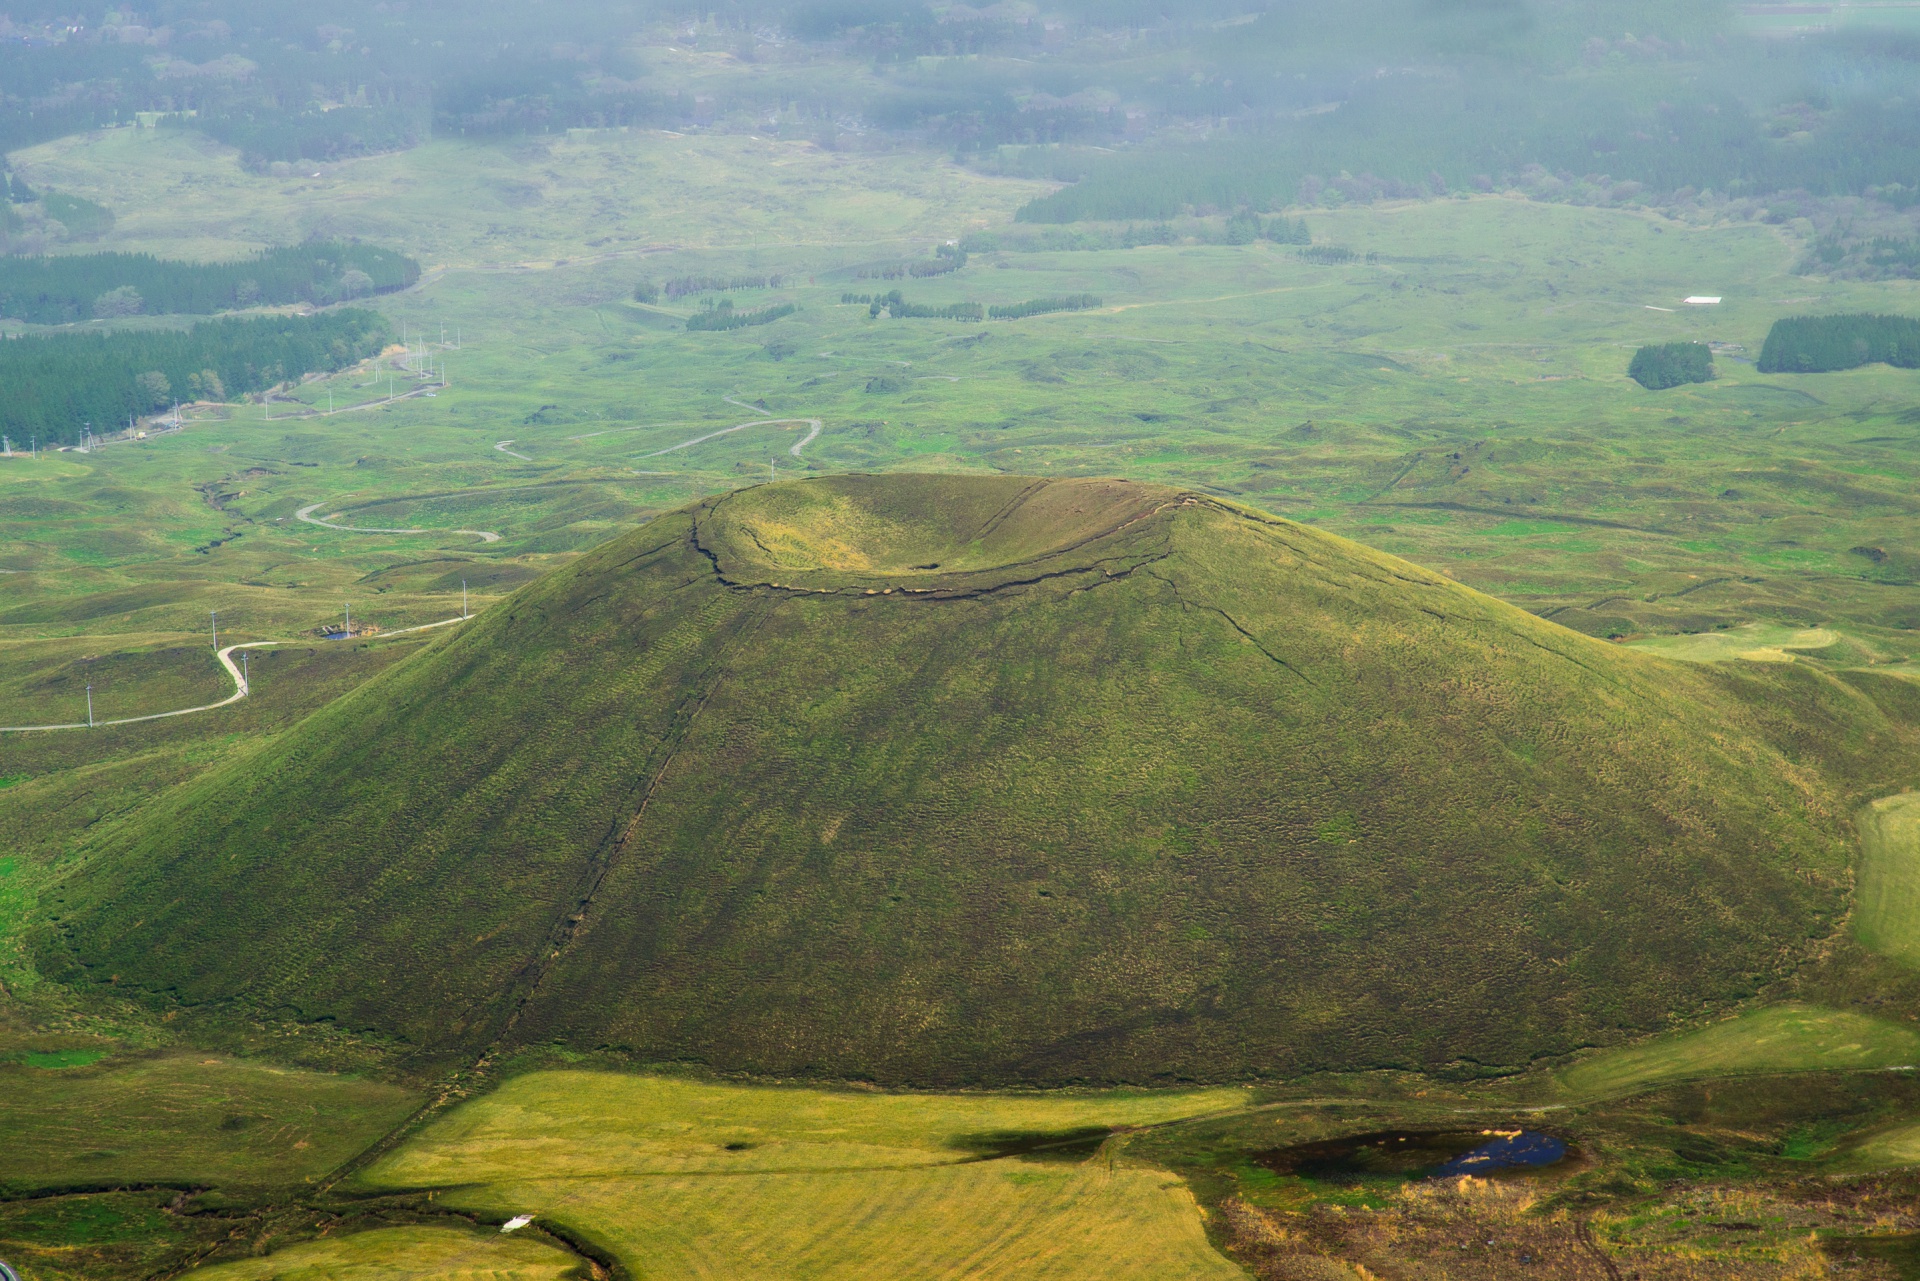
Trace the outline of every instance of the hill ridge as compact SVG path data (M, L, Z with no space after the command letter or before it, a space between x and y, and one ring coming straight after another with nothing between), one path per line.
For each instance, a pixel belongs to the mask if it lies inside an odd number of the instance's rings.
M1741 999L1818 947L1844 914L1851 850L1848 798L1787 739L1780 708L1811 707L1852 738L1890 733L1866 701L1809 670L1729 675L1609 647L1379 551L1202 494L1120 481L855 474L758 486L665 514L539 581L265 747L156 804L122 840L92 848L60 890L48 963L202 1017L333 1023L384 1041L419 1064L549 1042L772 1075L827 1075L916 1085L1245 1078L1327 1068L1513 1065Z

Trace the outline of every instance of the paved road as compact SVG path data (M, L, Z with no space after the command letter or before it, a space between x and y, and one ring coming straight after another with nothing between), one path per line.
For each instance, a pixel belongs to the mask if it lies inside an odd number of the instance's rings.
M76 730L140 723L216 710L244 699L251 690L242 668L232 657L236 651L253 648L308 643L303 641L274 640L242 643L228 646L218 651L217 658L236 684L234 693L215 703L143 716L97 720L91 725L85 722L20 726L0 726L0 733ZM445 626L467 620L460 618L453 618L434 623L377 634L381 639Z
M296 519L307 523L339 531L409 535L446 534L460 534L478 537L485 543L500 541L501 535L495 532L466 529L443 530L416 528L374 528L345 526L314 517L312 513L328 503L321 502L308 505L296 512Z

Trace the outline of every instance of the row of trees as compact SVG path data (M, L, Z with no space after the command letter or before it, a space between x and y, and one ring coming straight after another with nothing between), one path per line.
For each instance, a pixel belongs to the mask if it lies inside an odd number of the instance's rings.
M38 324L57 324L141 314L208 314L236 308L294 303L323 305L409 287L419 279L419 263L396 252L370 245L316 241L305 245L269 249L235 262L199 263L159 259L150 255L113 253L40 257L0 257L0 316Z
M1638 350L1630 363L1629 376L1649 390L1661 390L1685 384L1711 381L1714 376L1710 350L1705 344L1696 342L1673 343L1643 346Z
M882 295L842 293L842 304L868 304L870 318L877 318L884 312L890 319L946 319L967 321L998 320L1015 320L1048 313L1088 309L1103 305L1100 297L1088 294L1033 299L1020 303L987 307L975 302L960 302L941 306L909 303L898 289Z
M690 331L726 331L768 324L796 312L796 306L790 303L775 305L759 311L743 312L734 310L730 301L723 301L719 307L705 309L688 318L684 327Z
M980 303L962 302L941 306L913 304L906 301L898 289L884 295L873 298L869 305L869 318L877 318L884 310L891 319L949 319L967 321L981 321L986 311Z
M1829 316L1784 318L1773 323L1756 366L1761 373L1841 371L1880 361L1900 368L1920 368L1920 320L1892 315L1846 314Z
M633 296L636 301L650 304L658 301L663 294L670 300L703 293L726 292L743 290L780 288L784 281L784 276L776 275L739 275L726 277L711 275L689 275L668 279L663 285L650 280L642 280L634 287Z
M882 279L887 280L908 278L919 279L933 278L957 272L967 265L968 256L964 249L956 251L942 245L940 253L932 260L902 261L856 268L852 274L855 279Z
M1223 220L1217 217L1126 224L1122 227L1072 227L1040 226L1031 230L972 233L961 242L962 249L973 252L1011 251L1016 252L1091 251L1188 244L1217 245L1242 245L1264 240L1286 245L1311 246L1312 238L1306 220L1282 216L1268 217L1243 209Z
M124 425L129 417L159 411L179 401L204 400L223 401L260 392L312 372L339 370L378 354L392 337L384 316L362 309L344 309L306 316L211 320L185 330L151 330L15 338L0 342L0 424L13 439L37 438L44 444L78 443L86 423L103 432Z
M1015 320L1048 313L1096 308L1102 305L1102 298L1084 293L1070 296L1039 298L1017 304L992 306L987 313L991 319Z

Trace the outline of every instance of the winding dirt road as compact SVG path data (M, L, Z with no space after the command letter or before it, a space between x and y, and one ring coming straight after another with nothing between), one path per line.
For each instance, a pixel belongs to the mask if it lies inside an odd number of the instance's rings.
M296 519L309 524L346 532L409 535L460 534L478 537L485 543L499 542L502 536L496 532L466 529L447 530L416 528L378 528L345 526L315 517L311 514L328 503L319 501L295 512Z
M803 417L758 419L708 433L642 456L646 458L657 457L735 432L756 426L807 424L810 429L806 436L792 446L788 452L792 457L799 458L802 450L823 432L822 419ZM730 396L723 396L727 403L752 410L762 407L737 400Z
M237 651L255 648L307 643L299 640L270 640L234 644L220 649L216 656L236 685L234 693L215 703L142 716L97 720L90 725L86 722L21 726L0 726L0 733L81 730L146 722L211 711L236 703L249 695L250 687L246 674L231 656ZM378 634L380 639L447 626L468 620L457 617L437 622Z

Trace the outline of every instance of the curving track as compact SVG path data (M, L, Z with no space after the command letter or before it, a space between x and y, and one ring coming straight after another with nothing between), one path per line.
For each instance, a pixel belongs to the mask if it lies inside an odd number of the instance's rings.
M235 683L235 693L215 703L142 716L97 720L90 725L85 722L23 726L0 726L0 733L87 729L140 723L211 711L236 703L249 695L250 687L246 675L231 657L236 651L254 648L307 643L299 640L272 640L240 643L224 647L217 652L217 658ZM381 639L445 626L467 620L457 617L429 624L379 633Z
M416 528L377 528L345 526L314 517L312 513L328 503L319 501L295 512L296 519L309 524L346 532L409 535L460 534L478 537L485 543L499 542L502 536L497 532L466 529L443 530Z
M672 446L641 456L647 458L657 457L696 445L735 432L756 426L807 424L811 430L788 450L791 457L800 458L802 450L823 432L822 419L803 417L757 419L695 437ZM761 407L726 396L722 400L739 407L756 409Z

